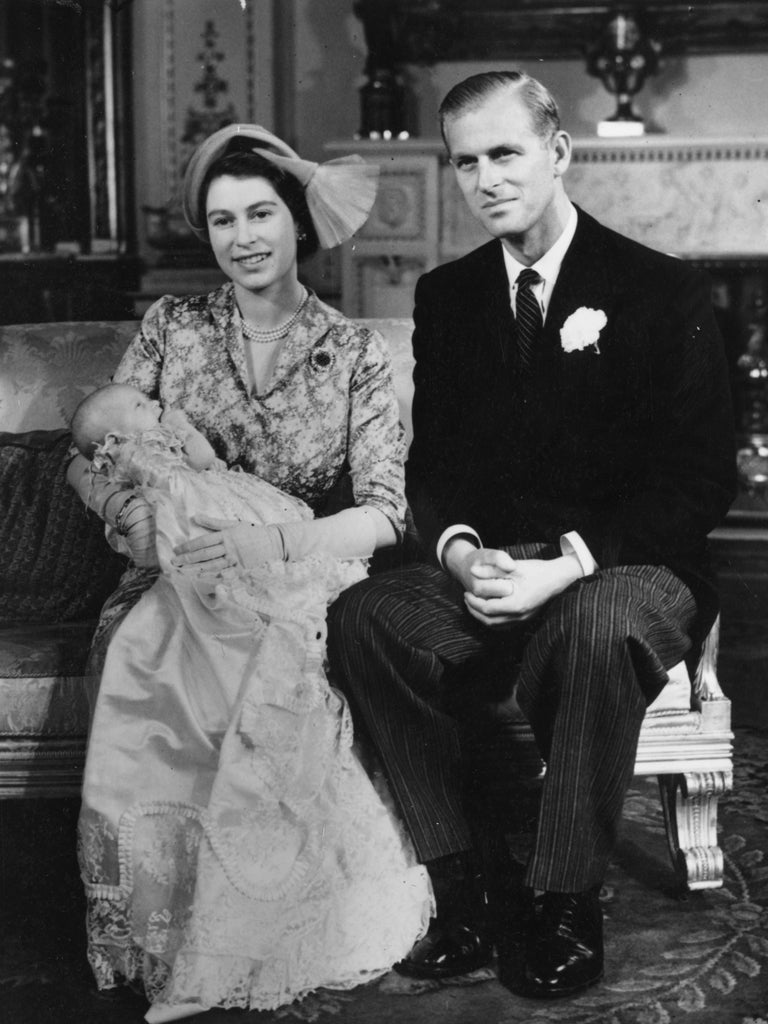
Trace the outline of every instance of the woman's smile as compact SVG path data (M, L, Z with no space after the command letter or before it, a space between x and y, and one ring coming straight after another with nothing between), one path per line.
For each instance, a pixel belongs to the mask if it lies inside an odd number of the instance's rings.
M236 262L245 266L260 266L271 254L268 252L260 252L258 253L249 253L239 257L235 257Z

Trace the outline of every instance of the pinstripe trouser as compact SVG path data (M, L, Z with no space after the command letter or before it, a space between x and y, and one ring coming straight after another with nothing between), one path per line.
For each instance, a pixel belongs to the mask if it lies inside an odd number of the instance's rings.
M329 612L329 653L333 683L348 696L356 722L373 742L422 862L471 848L473 836L461 803L467 768L472 766L472 751L483 753L478 777L503 800L515 800L515 757L505 734L504 702L517 682L517 700L530 723L546 767L535 839L525 883L549 891L581 891L602 881L615 842L625 793L632 777L638 737L645 710L666 683L666 670L681 660L690 647L689 631L697 610L689 589L665 567L627 566L601 571L576 583L550 602L537 618L503 631L487 629L466 613L459 586L443 572L421 563L364 580L341 595ZM514 558L524 556L521 548L509 548Z

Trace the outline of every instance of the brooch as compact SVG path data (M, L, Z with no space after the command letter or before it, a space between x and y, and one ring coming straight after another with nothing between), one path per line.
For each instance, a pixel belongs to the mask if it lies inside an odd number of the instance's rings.
M317 347L310 352L309 359L310 366L316 371L327 371L332 365L334 361L334 357L331 351L323 347Z

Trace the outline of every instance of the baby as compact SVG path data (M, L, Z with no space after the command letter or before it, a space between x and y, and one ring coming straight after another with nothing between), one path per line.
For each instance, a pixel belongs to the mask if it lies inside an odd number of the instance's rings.
M213 466L216 461L215 452L204 435L194 428L183 411L176 409L162 410L159 401L151 399L132 385L118 383L107 385L93 392L80 403L73 416L71 426L74 442L80 452L90 460L110 433L123 438L157 428L161 425L181 441L186 461L193 469L202 470Z
M108 482L137 489L117 513L114 531L107 533L111 545L135 559L135 542L130 549L124 538L131 536L135 518L148 515L155 522L150 543L157 558L146 557L142 565L159 564L164 571L174 568L174 547L204 532L197 523L215 521L222 527L237 522L269 527L264 543L265 557L283 559L282 535L274 524L290 524L313 519L312 511L303 501L238 468L229 469L217 456L207 439L190 422L183 410L166 409L130 384L107 384L81 401L71 420L72 439L80 452L91 461L92 472ZM221 558L210 569L224 568ZM137 526L144 527L145 518Z

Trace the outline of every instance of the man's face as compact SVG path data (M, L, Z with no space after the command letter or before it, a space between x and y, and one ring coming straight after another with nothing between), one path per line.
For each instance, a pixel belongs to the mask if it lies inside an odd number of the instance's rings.
M559 179L569 164L570 141L565 132L558 132L546 141L534 132L529 112L513 86L493 93L484 99L481 104L447 120L445 126L445 136L457 181L472 214L494 237L504 238L523 249L530 240L544 244L543 252L555 241L562 229L558 209L558 198L564 195Z

